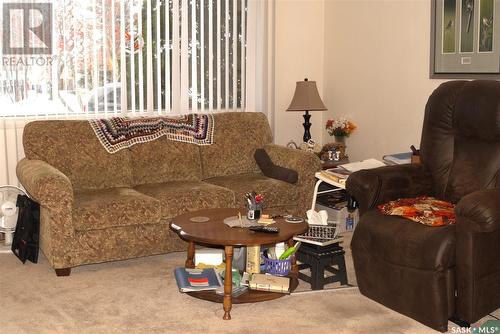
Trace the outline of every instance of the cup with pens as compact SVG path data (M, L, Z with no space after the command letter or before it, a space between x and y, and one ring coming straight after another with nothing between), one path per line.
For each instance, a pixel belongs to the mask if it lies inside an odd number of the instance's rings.
M262 194L254 192L250 192L252 193L246 193L245 196L247 207L247 218L251 220L256 220L260 218L262 213L262 206L264 198Z

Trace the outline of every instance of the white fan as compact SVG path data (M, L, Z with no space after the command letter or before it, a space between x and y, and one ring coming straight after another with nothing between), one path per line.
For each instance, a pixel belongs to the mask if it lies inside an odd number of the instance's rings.
M4 234L5 238L5 246L11 246L13 239L13 234L15 230L17 222L18 214L18 209L16 205L18 195L26 195L24 191L17 187L13 186L0 186L0 234ZM0 250L2 248L0 243Z

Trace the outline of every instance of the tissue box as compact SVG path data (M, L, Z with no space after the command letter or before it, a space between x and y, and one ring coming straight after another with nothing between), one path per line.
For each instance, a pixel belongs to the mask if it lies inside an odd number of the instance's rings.
M207 248L203 249L196 249L195 254L195 266L196 266L200 263L202 263L206 265L210 265L217 266L223 263L224 251L221 249L210 248Z
M348 215L348 211L346 206L339 208L325 206L320 204L316 204L316 210L326 210L328 214L328 219L329 221L340 222L345 222Z
M331 221L343 224L345 223L345 230L354 230L359 220L359 213L358 209L354 210L353 212L349 212L346 206L340 208L330 207L324 206L320 204L316 204L316 210L326 210L328 214L328 220Z

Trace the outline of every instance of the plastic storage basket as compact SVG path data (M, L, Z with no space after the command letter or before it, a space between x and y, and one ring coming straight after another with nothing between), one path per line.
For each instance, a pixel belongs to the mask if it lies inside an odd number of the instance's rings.
M266 256L263 256L264 262L264 271L267 273L278 276L287 276L291 269L291 257L285 260L280 260L270 259Z

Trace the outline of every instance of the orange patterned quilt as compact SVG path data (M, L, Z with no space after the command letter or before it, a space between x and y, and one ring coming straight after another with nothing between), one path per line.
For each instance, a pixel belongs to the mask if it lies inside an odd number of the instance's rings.
M383 214L400 216L425 225L432 226L442 226L456 223L455 222L454 204L445 201L439 200L433 197L421 196L422 197L400 199L383 204L378 206L378 208Z

